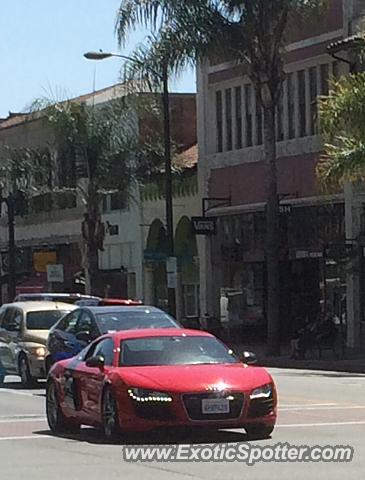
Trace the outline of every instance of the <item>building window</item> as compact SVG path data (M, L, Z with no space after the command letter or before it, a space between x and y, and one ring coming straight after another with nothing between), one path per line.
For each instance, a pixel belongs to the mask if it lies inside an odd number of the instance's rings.
M317 98L318 93L317 84L317 68L315 67L309 69L310 94L310 114L311 112L310 125L311 125L310 130L311 135L314 135L318 133L318 121Z
M186 318L199 317L199 285L195 284L189 285L183 285L184 303L184 315Z
M336 61L332 62L332 71L334 79L338 80L340 75L339 68L339 61Z
M326 96L328 96L329 92L329 65L327 64L323 64L321 65L320 66L321 88L321 95Z
M125 192L116 192L110 195L110 209L111 211L120 210L125 210L127 207L127 201Z
M246 84L248 85L245 85L245 101L246 123L246 146L252 146L253 141L252 116L252 87L250 84Z
M223 122L222 118L223 114L222 103L222 92L217 90L216 95L216 117L217 139L217 151L222 153L223 149Z
M225 105L226 109L225 113L226 121L226 148L228 151L232 150L232 144L233 146L232 139L232 93L231 89L226 89L225 94Z
M263 120L262 109L260 101L258 97L258 95L256 95L256 124L257 136L256 134L257 145L261 145L263 141Z
M302 70L298 72L298 86L299 108L299 135L303 138L306 134L306 99L305 76L305 72L306 71Z
M242 147L242 95L242 91L241 87L236 87L235 90L235 107L236 127L236 131L235 148L237 149L241 149Z
M288 99L287 97L288 105L288 133L289 139L293 139L295 136L295 94L294 79L294 75L295 74L291 73L288 76L287 80L288 92Z
M277 116L277 133L276 138L277 136L277 141L282 141L284 140L283 119L283 99L284 101L283 94L283 87L281 90L281 94L280 98L278 102L276 114Z

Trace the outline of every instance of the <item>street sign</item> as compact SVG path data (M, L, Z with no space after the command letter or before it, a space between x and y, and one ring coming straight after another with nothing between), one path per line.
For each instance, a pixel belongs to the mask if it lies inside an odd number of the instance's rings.
M217 217L192 217L192 223L193 229L196 235L212 235L216 234Z
M62 264L51 264L47 265L47 281L50 283L63 283L64 281L64 269Z
M168 257L166 260L167 283L167 288L172 289L178 288L177 287L177 258L175 257Z

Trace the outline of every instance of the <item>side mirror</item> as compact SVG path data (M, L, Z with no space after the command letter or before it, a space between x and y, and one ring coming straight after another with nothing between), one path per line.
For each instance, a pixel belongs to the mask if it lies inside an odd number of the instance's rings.
M98 356L93 356L87 359L86 361L86 365L87 367L103 369L105 364L105 360L103 356L101 355L96 355Z
M250 365L256 364L257 362L257 358L254 352L244 351L241 356L241 359L243 363Z
M19 332L20 330L20 325L18 323L14 322L15 323L11 323L7 326L7 330L11 332Z
M90 331L84 330L84 331L77 332L75 336L77 340L87 343L89 343L91 340L91 335Z

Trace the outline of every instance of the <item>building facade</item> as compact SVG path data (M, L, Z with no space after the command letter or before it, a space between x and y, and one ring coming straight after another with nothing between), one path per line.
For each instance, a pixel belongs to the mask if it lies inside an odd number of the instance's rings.
M361 22L365 1L331 0L328 11L320 22L313 21L290 33L290 41L285 50L285 77L281 99L277 109L277 158L281 240L280 259L280 290L281 334L282 340L288 340L296 329L296 318L315 318L322 313L330 313L342 324L348 347L356 349L363 341L362 277L363 273L362 235L364 231L362 195L350 185L335 194L325 194L316 178L316 167L323 149L320 120L318 113L318 97L328 95L331 79L349 73L349 64L329 55L327 45L345 38L356 31ZM251 333L256 338L266 336L265 212L267 195L263 151L263 115L245 67L227 62L216 65L204 62L198 73L198 110L199 184L202 196L207 198L207 215L217 217L217 234L206 239L204 246L204 256L201 260L201 307L233 329L237 329L246 337Z
M16 237L17 277L17 292L57 291L84 292L84 277L82 269L82 239L81 228L84 210L81 200L76 193L61 193L56 195L40 194L30 200L27 213L16 217L15 233ZM105 196L102 207L105 230L104 250L99 253L99 295L128 298L145 299L144 270L144 244L147 234L144 226L143 205L140 186L136 185L127 203L125 196L117 193ZM1 155L6 155L4 147L39 147L50 144L52 135L44 118L38 113L11 115L0 122L0 147ZM171 130L175 147L181 153L196 145L196 117L195 94L171 94ZM0 243L2 262L2 300L7 301L8 249L8 232L6 208L3 204L0 222ZM126 94L124 87L120 84L76 98L90 106L102 104ZM56 183L61 187L66 186L64 177L69 170L66 164L71 160L58 155L55 168ZM64 280L50 285L47 280L47 267L49 263L63 264ZM144 128L154 128L148 120L136 118L139 134L143 136ZM75 182L83 181L78 175L74 167L70 169ZM163 222L164 216L159 214Z

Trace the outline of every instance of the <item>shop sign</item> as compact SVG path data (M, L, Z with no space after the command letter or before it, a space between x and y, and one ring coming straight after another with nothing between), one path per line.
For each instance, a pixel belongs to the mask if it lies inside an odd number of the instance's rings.
M34 270L39 273L47 273L47 265L52 264L56 264L57 260L57 253L54 251L40 251L38 252L34 252L33 255L33 262Z
M63 283L64 281L64 269L62 264L54 264L50 265L47 265L47 281L50 283Z
M192 223L193 229L196 235L212 235L216 234L217 218L215 217L192 217Z
M285 215L290 215L292 212L292 206L288 204L284 204L286 205L279 205L279 213Z

